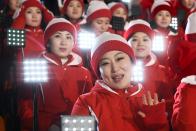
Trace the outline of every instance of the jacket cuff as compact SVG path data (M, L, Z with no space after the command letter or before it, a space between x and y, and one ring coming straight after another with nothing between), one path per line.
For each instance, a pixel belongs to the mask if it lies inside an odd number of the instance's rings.
M143 106L142 111L143 112L144 112L146 116L147 117L143 118L143 121L146 127L151 127L156 128L156 127L158 128L168 124L167 121L166 111L165 102L163 102L156 105L150 106Z

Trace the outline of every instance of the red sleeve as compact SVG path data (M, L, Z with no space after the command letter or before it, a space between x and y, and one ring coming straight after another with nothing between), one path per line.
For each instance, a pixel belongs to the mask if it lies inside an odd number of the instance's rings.
M186 84L182 83L179 86L175 95L175 102L173 107L172 124L174 131L195 131L196 129L195 120L196 122L196 106L195 102L196 98L196 86Z
M87 103L84 101L82 97L84 96L80 96L75 103L72 110L71 115L89 115L89 111Z
M165 109L165 103L161 103L153 106L144 106L142 110L146 115L145 119L144 117L143 120L143 122L146 129L147 127L147 130L154 131L169 131L169 125L166 114Z

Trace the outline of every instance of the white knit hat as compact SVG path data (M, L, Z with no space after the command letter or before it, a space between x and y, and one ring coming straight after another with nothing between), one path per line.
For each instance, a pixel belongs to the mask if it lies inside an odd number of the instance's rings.
M48 24L45 30L44 35L44 40L46 45L48 41L51 36L58 31L67 31L71 33L73 37L75 42L76 42L77 35L77 31L75 27L72 23L67 20L63 18L53 18Z
M189 41L196 42L196 26L195 28L196 20L196 11L192 13L191 13L188 17L187 23L185 31L185 39Z
M146 21L141 19L136 19L138 20L134 20L130 21L128 28L124 34L125 39L128 40L129 40L132 35L137 32L143 32L147 34L147 36L148 34L150 38L153 39L154 35L154 33L151 27L150 28L150 24Z
M166 10L170 12L171 15L173 15L172 5L171 5L169 0L155 0L151 8L151 15L154 17L158 12L162 10Z
M121 51L129 55L132 60L135 61L134 54L132 49L130 45L122 36L116 34L108 33L110 32L105 32L98 36L97 39L96 44L92 47L91 52L91 65L93 70L98 77L99 77L99 74L98 65L102 56L107 52L109 51L116 50Z
M87 10L87 22L89 22L93 20L94 19L102 17L109 17L107 18L111 19L111 12L107 5L102 1L91 1L89 4L89 6Z

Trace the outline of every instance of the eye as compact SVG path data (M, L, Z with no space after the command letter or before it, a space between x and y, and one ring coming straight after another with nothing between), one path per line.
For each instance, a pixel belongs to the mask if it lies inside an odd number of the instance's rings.
M115 60L120 61L124 59L124 57L119 57Z
M81 6L82 5L78 4L77 7L80 8Z
M111 23L109 22L108 20L105 24L107 25Z
M66 36L67 39L71 40L73 38L70 36Z
M54 37L56 38L60 38L60 35L59 34L55 34Z
M41 11L39 10L36 11L37 14L41 14Z
M134 38L130 41L135 42L138 40L135 38Z
M146 42L150 40L148 38L145 38L142 40Z
M74 7L74 5L72 4L70 4L69 7Z
M102 24L102 22L101 21L97 21L97 24Z
M31 10L27 10L27 13L30 14L33 12Z
M105 61L102 61L100 64L100 66L105 66L109 65L109 62Z

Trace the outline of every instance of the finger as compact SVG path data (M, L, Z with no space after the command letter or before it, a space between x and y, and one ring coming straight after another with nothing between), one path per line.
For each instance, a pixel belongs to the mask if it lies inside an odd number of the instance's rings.
M142 97L142 100L144 105L148 105L145 93Z
M148 105L153 105L153 99L152 99L150 91L147 91L147 99Z
M146 116L145 113L144 113L141 111L136 112L143 118L147 117Z
M158 94L156 93L154 93L154 104L157 105L159 103L158 98Z

